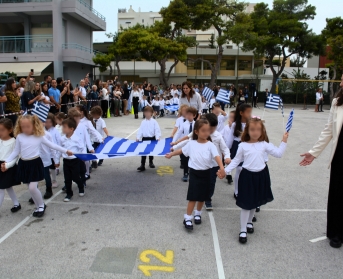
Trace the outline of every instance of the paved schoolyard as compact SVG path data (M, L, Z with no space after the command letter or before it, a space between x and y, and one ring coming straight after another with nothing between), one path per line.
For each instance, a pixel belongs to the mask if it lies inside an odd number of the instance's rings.
M316 239L325 236L326 224L326 207L329 177L328 162L330 147L310 167L302 168L298 166L300 159L299 154L308 150L315 142L328 117L328 108L322 113L314 113L312 109L306 111L296 108L293 127L285 156L281 159L270 158L269 164L275 201L261 208L255 224L255 233L249 236L247 245L242 245L237 241L240 229L239 214L233 195L233 186L218 180L213 203L214 209L213 214L203 213L203 225L195 226L193 233L186 232L182 224L186 203L187 183L181 182L182 171L178 159L155 158L156 170L149 169L144 173L137 173L136 169L140 164L140 158L124 158L105 161L103 166L93 171L87 185L85 197L81 198L75 195L71 203L63 203L64 194L60 192L63 181L63 173L58 176L59 187L48 204L45 216L41 220L30 217L34 206L28 204L29 194L24 185L15 188L23 209L15 214L10 213L11 202L7 197L0 211L0 278L144 278L148 276L157 278L343 278L341 271L343 250L330 248L327 240ZM140 121L128 117L107 119L110 135L133 138ZM271 142L278 144L281 140L283 131L281 112L268 110L264 116ZM164 136L170 136L174 118L158 119ZM256 109L252 114L262 116L263 110ZM287 106L284 113L287 117L291 107ZM44 192L44 183L40 187Z

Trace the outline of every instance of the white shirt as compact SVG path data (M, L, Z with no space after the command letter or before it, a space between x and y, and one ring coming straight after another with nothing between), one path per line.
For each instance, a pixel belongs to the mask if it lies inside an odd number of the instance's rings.
M40 148L42 144L46 145L51 148L66 154L67 150L49 141L46 137L42 136L26 135L22 133L17 136L16 141L15 147L13 151L6 160L6 163L9 162L13 161L15 158L19 156L19 153L22 159L27 160L35 158L40 156Z
M6 141L0 140L0 161L5 161L13 151L15 147L15 142L16 142L15 138L12 138ZM5 164L5 166L7 169L13 167L18 159L18 156L16 156L13 160Z
M91 137L98 142L103 142L103 138L99 132L95 129L91 121L89 120L85 117L84 117L80 120L80 124L84 125L87 129L87 131L90 137ZM88 149L91 150L93 149Z
M172 103L172 104L177 105L179 105L179 98L173 98Z
M223 138L226 144L227 147L228 145L228 139L231 132L231 127L229 125L225 125L224 129L223 130Z
M252 96L256 97L257 95L257 91L254 91L254 95Z
M84 124L80 122L74 132L74 133L80 140L79 144L82 149L83 152L81 153L86 153L88 147L88 150L92 150L94 149L91 143L90 136L88 132L87 133L87 128Z
M243 142L239 145L237 153L235 157L232 161L225 169L227 173L231 171L237 167L243 161L243 165L242 167L252 172L258 172L263 170L266 166L265 162L265 158L266 154L269 154L280 159L286 150L287 144L282 141L279 147L275 147L273 144L262 141L264 142L251 143Z
M42 160L44 168L45 167L49 167L52 163L51 159L54 159L54 161L57 165L59 162L60 157L57 155L60 154L60 152L57 153L55 150L45 145L41 145L40 152L40 156ZM53 139L51 135L47 130L45 134L46 139L50 141L51 142L53 142Z
M208 109L208 103L207 102L203 102L202 105L202 107L203 111L204 109Z
M141 99L141 93L138 91L132 91L131 98L131 102L133 97L139 97L137 98Z
M213 104L217 101L215 99L211 99L210 102L210 108L213 108Z
M63 136L62 127L62 125L57 124L55 127L55 129L59 132L60 136Z
M171 89L170 93L173 97L174 99L175 94L179 94L179 91L176 89Z
M86 98L87 94L87 92L85 88L80 86L79 89L81 91L81 95Z
M222 134L217 131L214 132L214 133L210 135L212 142L216 147L219 154L222 155L222 154L224 155L224 159L229 159L230 157L230 151L227 146L223 138ZM214 162L213 162L215 166L218 166L217 162L214 159Z
M165 102L166 101L162 100L158 102L160 102L160 109L164 109L165 103Z
M65 148L66 148L76 154L80 153L84 153L84 150L82 145L80 145L80 142L82 142L81 138L78 137L74 132L72 136L69 138L68 138L65 136L64 135L61 139L61 145ZM75 156L68 156L67 154L63 154L63 158L68 159L74 159L77 157Z
M50 101L50 98L47 96L42 92L41 91L41 96L43 96L44 97L46 101ZM50 108L50 104L45 104L47 103L42 102L42 104Z
M212 142L208 141L207 143L199 143L195 140L190 140L182 149L182 153L187 157L189 157L189 161L188 166L193 169L198 170L206 170L210 169L214 167L213 163L213 159L217 156L219 156L218 152L215 146Z
M152 102L152 106L160 107L158 106L160 106L160 102L156 100L153 100Z
M142 100L141 103L142 108L147 107L145 106L150 106L151 108L151 106L147 100Z
M316 94L316 100L319 101L322 97L322 93L318 92Z
M47 130L51 136L52 140L52 142L60 146L61 146L61 136L59 132L55 127L51 127L51 128ZM55 161L56 164L59 160L61 156L60 152L56 152L56 156L55 154L54 157L50 157L53 158ZM55 158L59 158L58 159L56 162Z
M182 124L186 121L184 117L182 116L181 116L176 120L175 127L178 127L176 128L180 129Z
M192 95L194 96L188 101L187 97L181 98L180 101L180 105L185 104L189 105L188 106L196 108L199 113L201 114L202 112L202 100L200 94L195 92L196 93Z
M144 137L155 137L157 141L161 136L161 131L159 125L155 119L151 118L152 119L144 119L141 123L141 125L138 131L137 135L137 139L140 140Z
M103 118L100 117L100 118L96 120L97 119L93 119L93 122L94 120L96 126L96 130L99 132L103 139L104 138L106 137L105 131L104 133L104 128L106 128L106 124ZM98 142L97 140L93 138L94 142Z
M102 91L102 100L107 100L108 101L109 100L109 96L108 91L106 88L103 88Z
M234 91L229 90L231 91L229 91L229 96L230 98L234 97Z
M225 116L221 114L221 115L218 116L218 122L217 131L222 134L223 134L225 125L229 117L229 114L225 114L227 115Z
M193 131L194 127L195 121L190 122L190 121L187 120L183 123L182 123L180 127L175 134L173 138L173 142L175 142L180 139L186 136L187 136ZM192 127L191 132L190 129L191 125Z
M231 127L231 133L230 131L229 136L227 140L226 139L226 143L229 149L233 148L232 147L233 141L237 141L240 142L241 140L241 135L239 137L234 136L234 132L236 124L235 122L234 122ZM242 133L240 134L242 134L245 128L246 124L247 123L242 123Z

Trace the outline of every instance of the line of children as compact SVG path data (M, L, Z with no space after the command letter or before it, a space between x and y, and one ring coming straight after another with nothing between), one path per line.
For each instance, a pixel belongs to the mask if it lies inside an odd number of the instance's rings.
M265 159L266 153L278 158L281 158L285 151L287 145L288 133L284 133L280 147L276 147L272 144L267 142L268 139L265 127L262 121L256 118L252 118L246 125L243 133L241 137L241 143L239 146L235 157L229 165L224 169L227 173L238 167L243 161L243 169L239 176L238 185L238 191L239 195L237 196L236 205L241 208L241 228L239 236L239 242L243 244L247 242L247 233L254 233L254 227L252 221L256 208L273 200L273 195L271 189L271 185L268 167L266 166Z
M205 201L210 199L211 169L214 167L213 160L215 160L219 167L218 175L221 179L225 177L224 168L216 147L210 140L210 126L207 120L201 119L195 122L193 134L193 140L189 141L181 150L174 151L166 155L168 159L174 156L183 154L189 158L189 176L190 176L187 196L188 204L186 213L184 216L183 224L187 230L193 230L193 216L192 214L196 204L197 206L194 215L194 223L197 225L201 224L202 207L203 207Z
M62 121L67 118L67 114L66 116L63 112L60 112L55 115L56 126L55 127L59 133L61 137L63 136L62 127ZM59 175L59 167L56 167L56 175Z

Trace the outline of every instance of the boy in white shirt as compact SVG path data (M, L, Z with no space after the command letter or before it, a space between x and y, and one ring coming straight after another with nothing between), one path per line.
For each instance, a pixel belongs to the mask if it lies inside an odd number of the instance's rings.
M224 128L229 116L226 112L222 110L220 104L218 103L214 103L213 106L213 112L218 118L218 122L217 131L222 134L223 134Z
M173 99L173 105L179 105L179 95L177 94L176 93Z
M151 104L147 101L147 97L145 96L142 97L144 98L140 101L141 105L141 108L143 112L143 118L145 118L144 113L145 106L146 107L151 107Z
M146 106L143 113L145 118L142 122L140 127L138 131L136 140L137 142L141 140L144 141L151 141L155 140L159 141L161 136L161 131L159 126L156 120L152 118L154 112L151 106ZM137 169L140 173L141 172L145 171L146 156L142 156L141 159L141 166ZM149 167L151 168L155 168L155 165L153 163L154 156L149 156Z
M63 158L63 167L66 191L66 196L63 202L69 202L73 196L72 185L72 180L78 185L79 191L79 196L83 197L85 193L83 181L80 175L80 164L84 164L83 162L74 156L69 156L66 154L62 154ZM62 128L64 135L61 139L61 146L66 148L74 153L83 153L83 147L84 146L80 145L81 140L74 132L77 126L76 122L72 119L68 118L62 122Z
M102 137L102 138L108 137L108 132L105 121L103 119L101 116L103 112L100 106L96 106L92 108L91 109L91 114L93 118L93 120L95 124L95 129L99 132ZM103 164L103 160L99 160L99 162L96 161L98 160L94 160L93 162L92 160L92 168L97 168L97 166L101 166ZM95 138L93 138L93 145L94 151L100 144L100 142Z

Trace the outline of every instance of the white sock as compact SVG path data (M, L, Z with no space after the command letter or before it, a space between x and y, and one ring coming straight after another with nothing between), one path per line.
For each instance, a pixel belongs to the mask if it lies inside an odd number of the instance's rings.
M197 215L201 216L202 212L202 211L195 210L194 213L195 217Z
M252 223L252 220L255 214L256 209L251 209L253 210L250 210L249 216L248 223L251 223L249 226L249 224L247 225L249 228L253 228L253 225L251 225Z
M50 174L53 182L56 182L56 171L54 170L50 170Z
M29 190L32 198L35 203L36 207L37 207L37 211L43 211L44 209L44 203L41 192L40 191L37 187L38 186L38 182L30 182L32 183L28 184Z
M12 200L12 201L14 205L15 206L19 206L19 200L18 202L17 197L13 188L14 187L9 187L11 188L7 188L6 190L8 194Z
M4 189L0 189L0 208L2 204L4 199L5 194L5 190Z
M249 218L250 214L250 210L246 210L242 209L241 212L240 218L241 226L241 232L246 232L247 230L247 225Z
M88 175L89 177L89 175L90 161L85 161L86 169L86 175Z
M240 173L242 169L242 167L237 167L236 170L234 178L235 194L238 195L238 182Z
M193 216L191 215L184 214L184 218L186 221L190 220L190 222L193 218Z

